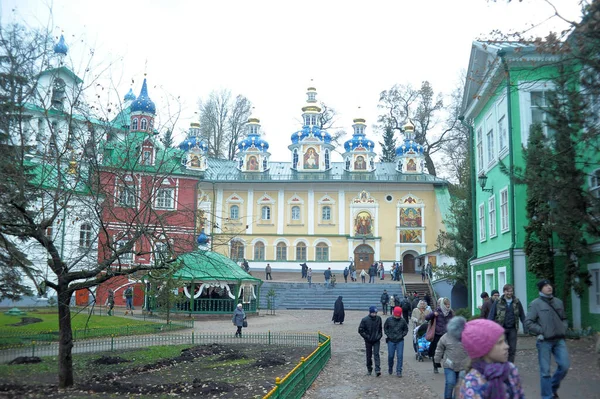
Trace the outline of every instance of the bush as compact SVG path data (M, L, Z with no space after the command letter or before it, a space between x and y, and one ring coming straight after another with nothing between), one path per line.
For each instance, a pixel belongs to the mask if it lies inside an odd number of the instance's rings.
M479 315L473 315L470 310L469 308L460 308L454 310L455 316L461 316L465 318L468 321L479 317Z

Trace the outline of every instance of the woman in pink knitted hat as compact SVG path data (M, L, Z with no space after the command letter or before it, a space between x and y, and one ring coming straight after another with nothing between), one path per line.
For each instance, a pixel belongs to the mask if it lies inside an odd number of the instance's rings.
M524 399L525 395L516 366L508 361L508 345L505 340L504 328L492 321L483 319L477 319L467 323L462 333L462 340L463 346L471 360L471 365L461 385L459 398L464 399Z

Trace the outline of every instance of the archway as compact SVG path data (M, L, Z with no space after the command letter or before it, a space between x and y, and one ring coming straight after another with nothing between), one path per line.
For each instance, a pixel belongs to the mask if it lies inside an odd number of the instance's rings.
M366 272L368 269L374 262L374 251L372 247L366 244L363 244L356 247L354 251L354 259L357 272L359 274L361 269L365 269Z
M408 253L403 256L403 273L415 273L415 256L412 254Z

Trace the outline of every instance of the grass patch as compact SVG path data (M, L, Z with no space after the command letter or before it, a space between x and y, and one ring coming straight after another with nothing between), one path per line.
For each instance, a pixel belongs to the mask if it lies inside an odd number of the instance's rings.
M170 358L178 356L183 349L193 347L190 345L168 345L164 346L155 346L146 348L115 352L106 352L90 354L77 354L73 355L73 363L75 379L90 377L90 373L97 373L102 370L118 372L133 367L153 363L161 359ZM16 378L25 381L33 379L42 374L58 375L58 361L56 356L51 356L47 357L42 357L42 362L34 364L14 365L0 364L0 376ZM112 365L90 365L103 355L112 356L118 356L130 362Z
M83 339L116 336L148 334L183 328L179 325L167 325L150 321L139 320L114 316L113 317L93 315L89 316L86 312L77 313L73 312L71 320L74 340ZM27 344L33 341L58 341L58 315L56 311L51 312L47 310L41 311L27 311L27 316L10 316L0 313L0 346ZM10 326L21 322L22 317L42 319L42 321L25 325Z

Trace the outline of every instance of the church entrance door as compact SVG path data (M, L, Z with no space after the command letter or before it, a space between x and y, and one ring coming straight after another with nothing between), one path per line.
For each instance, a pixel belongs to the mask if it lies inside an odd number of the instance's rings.
M410 254L406 254L403 258L403 273L415 273L415 259L414 255Z
M354 256L357 273L357 278L363 268L367 273L369 268L374 262L374 251L372 247L366 244L362 244L357 247L354 252Z

